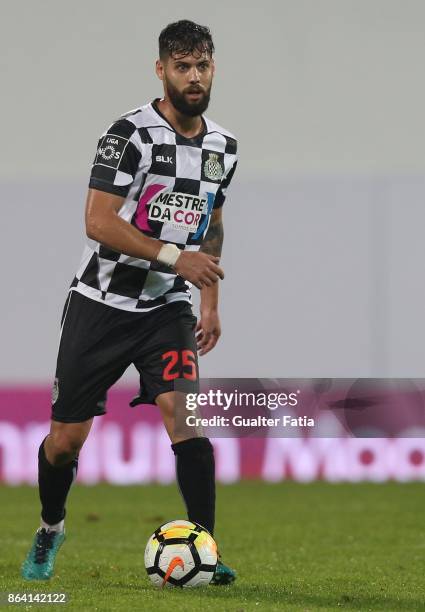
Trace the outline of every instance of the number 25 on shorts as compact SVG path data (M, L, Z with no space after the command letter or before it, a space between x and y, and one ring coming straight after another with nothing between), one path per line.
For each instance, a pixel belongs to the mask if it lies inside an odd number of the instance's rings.
M196 367L196 360L193 351L186 349L181 351L173 350L167 352L162 355L162 360L165 361L170 360L166 364L163 371L163 380L168 381L180 378L184 378L188 380L196 380L197 376Z

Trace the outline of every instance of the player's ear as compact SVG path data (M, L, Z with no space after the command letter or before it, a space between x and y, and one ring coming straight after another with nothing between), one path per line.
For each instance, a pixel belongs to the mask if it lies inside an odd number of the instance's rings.
M215 62L213 58L212 59L211 61L212 65L212 75L214 78L215 72Z
M155 70L157 75L160 80L163 80L164 70L163 62L159 59L157 60L156 61Z

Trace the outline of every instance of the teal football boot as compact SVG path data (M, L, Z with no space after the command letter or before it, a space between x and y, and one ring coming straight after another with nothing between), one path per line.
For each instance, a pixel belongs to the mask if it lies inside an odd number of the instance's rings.
M27 580L48 580L53 574L55 560L57 553L65 538L65 532L49 531L44 528L39 528L36 532L32 546L22 566L21 573L23 578Z
M214 575L210 583L210 584L223 586L224 585L228 585L234 582L236 578L236 572L226 565L221 561L221 557L219 554L219 557Z

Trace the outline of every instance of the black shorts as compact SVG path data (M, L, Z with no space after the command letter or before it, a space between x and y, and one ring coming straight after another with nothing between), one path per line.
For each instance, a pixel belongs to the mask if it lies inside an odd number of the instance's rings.
M196 392L199 378L195 335L196 319L188 302L181 301L173 302L150 312L136 313L114 308L91 299L73 290L69 295L64 309L55 381L52 396L52 420L66 423L81 422L105 413L106 394L109 388L119 379L130 364L134 364L140 374L140 395L130 404L153 403L158 394L175 390L176 380L184 381L190 391Z

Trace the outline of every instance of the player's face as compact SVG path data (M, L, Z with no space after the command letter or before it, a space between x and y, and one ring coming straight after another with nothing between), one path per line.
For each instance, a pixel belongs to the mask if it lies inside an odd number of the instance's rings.
M202 114L208 107L214 71L214 62L207 52L202 54L169 57L164 61L159 63L162 68L158 73L164 84L165 93L169 100L176 110L185 115L193 117Z

